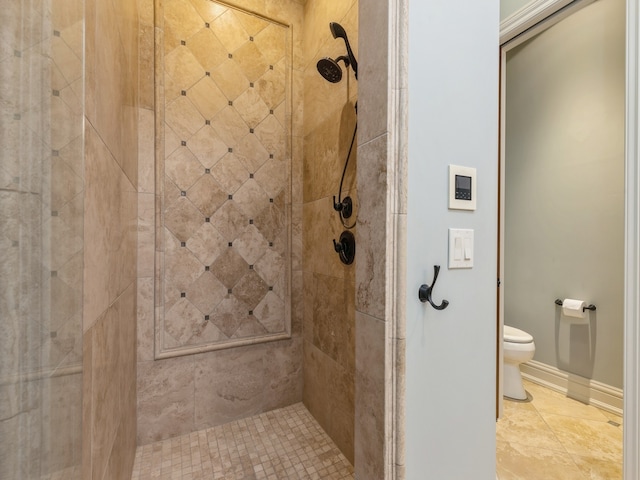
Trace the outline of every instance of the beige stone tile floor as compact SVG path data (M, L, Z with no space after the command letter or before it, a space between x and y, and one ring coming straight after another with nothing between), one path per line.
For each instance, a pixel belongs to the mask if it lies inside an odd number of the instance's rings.
M546 388L525 380L525 388L529 395L529 400L524 402L504 400L504 416L497 423L497 480L622 480L622 417L582 403Z
M353 480L353 468L303 405L299 403L291 406L166 440L138 447L132 476L132 480L160 479L255 480L265 479L270 480Z

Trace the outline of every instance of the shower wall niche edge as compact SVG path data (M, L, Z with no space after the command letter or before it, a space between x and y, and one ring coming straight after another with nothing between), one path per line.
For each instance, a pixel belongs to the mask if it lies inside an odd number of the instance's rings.
M285 23L226 3L176 0L165 4L161 28L156 29L156 155L156 199L155 324L154 359L162 359L291 338L291 245L292 69L292 29Z

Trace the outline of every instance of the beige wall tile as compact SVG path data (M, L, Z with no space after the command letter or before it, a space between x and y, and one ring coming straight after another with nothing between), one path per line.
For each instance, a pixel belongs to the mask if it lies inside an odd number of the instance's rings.
M385 319L386 263L387 239L379 233L386 231L387 215L387 135L383 135L359 148L360 159L358 173L359 198L358 231L359 248L356 252L356 275L359 280L356 289L356 306L357 310L380 319Z
M155 171L155 117L152 109L140 108L139 115L138 140L138 191L146 193L154 193Z
M87 125L85 136L86 146L86 180L84 236L85 243L84 318L84 330L90 328L97 318L134 279L136 267L136 244L137 202L135 189L92 127Z
M135 451L136 306L137 298L136 286L138 201L138 160L139 142L146 156L142 176L148 187L153 168L153 150L143 142L150 141L149 132L153 132L153 116L139 118L138 67L141 53L152 51L153 29L144 30L140 51L137 2L121 1L104 3L88 1L85 7L86 25L85 72L85 174L83 327L84 331L83 368L83 478L108 479L125 478L131 470ZM73 46L73 32L69 32L66 42ZM138 136L139 126L147 136ZM147 88L146 103L152 101Z
M194 364L192 355L164 360L142 362L138 364L138 409L137 425L138 435L138 444L142 445L192 431L194 427L193 423L194 413Z
M155 217L155 197L153 194L141 193L138 196L138 222L137 265L137 273L138 277L149 277L154 275L154 258L155 254L154 243L154 239L155 227L154 223Z
M385 402L385 347L386 339L384 322L358 312L356 316L356 349L358 353L356 361L356 390L358 394L355 410L355 465L358 476L374 480L384 478L385 454Z
M152 277L137 278L137 328L136 332L137 346L137 356L138 362L145 361L151 361L154 357L154 312L153 281Z
M388 110L389 69L388 28L389 20L388 5L384 2L377 2L370 5L370 8L362 9L362 23L368 26L360 32L360 40L368 47L362 50L362 56L359 60L362 66L359 75L361 96L362 100L359 104L362 122L359 126L359 138L363 144L388 131Z
M263 399L263 393L267 384L267 379L264 374L263 351L252 348L240 347L232 349L203 354L194 356L195 368L195 421L199 428L204 428L223 423L257 413L262 411Z
M92 343L92 383L91 398L92 408L90 421L93 426L91 435L92 465L92 478L102 478L109 462L109 457L115 453L133 458L134 451L124 452L118 451L125 445L119 445L114 449L115 439L120 423L124 421L132 421L135 417L135 405L128 401L131 388L131 377L135 377L135 335L130 332L135 330L135 286L133 283L105 312L93 326Z

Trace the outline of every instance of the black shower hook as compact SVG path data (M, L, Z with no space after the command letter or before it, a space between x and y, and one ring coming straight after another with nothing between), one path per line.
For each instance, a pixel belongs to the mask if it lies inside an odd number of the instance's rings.
M427 302L436 310L442 310L446 309L449 304L448 301L443 299L442 303L439 305L435 304L432 299L432 291L434 287L437 280L440 269L440 265L434 265L434 277L431 286L424 284L419 287L418 297L420 301L424 303Z

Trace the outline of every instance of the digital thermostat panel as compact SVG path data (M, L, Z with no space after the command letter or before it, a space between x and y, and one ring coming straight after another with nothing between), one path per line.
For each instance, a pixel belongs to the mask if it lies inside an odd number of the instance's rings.
M476 172L476 168L458 166L454 165L449 165L449 208L463 210L476 210L476 193L477 189Z

